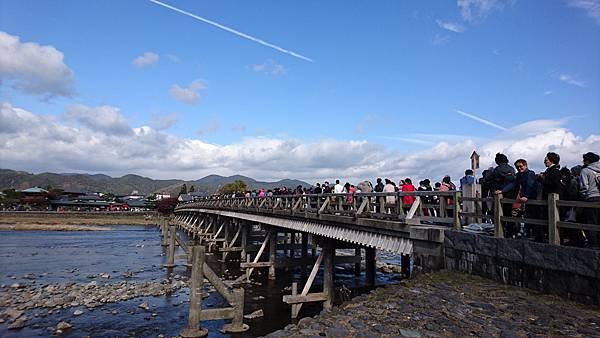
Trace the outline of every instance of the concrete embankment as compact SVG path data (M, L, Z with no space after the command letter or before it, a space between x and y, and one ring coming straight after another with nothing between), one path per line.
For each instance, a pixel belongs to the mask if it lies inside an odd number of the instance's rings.
M106 225L153 225L157 223L158 215L154 212L59 212L0 212L0 230L49 230L62 231L83 230L87 231L92 230L102 230L101 226Z
M369 294L357 297L328 312L323 312L319 315L301 319L297 325L289 325L284 329L271 333L266 337L312 337L317 336L340 337L463 337L467 336L486 337L587 337L600 335L600 308L573 302L551 295L543 295L531 290L502 284L480 277L454 272L443 271L430 274L423 274L412 280L407 280L376 289Z

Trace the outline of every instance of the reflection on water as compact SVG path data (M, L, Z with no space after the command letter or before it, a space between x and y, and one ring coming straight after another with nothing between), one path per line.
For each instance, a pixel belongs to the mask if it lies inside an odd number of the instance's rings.
M84 232L18 231L0 231L0 284L26 283L39 285L70 282L85 283L95 280L99 283L113 283L125 280L124 272L134 272L133 276L127 281L161 281L168 277L167 271L161 267L166 261L160 242L159 232L155 227L135 226L115 226L112 231ZM25 312L28 319L26 327L18 331L8 330L9 323L0 324L0 337L11 337L51 336L57 323L63 320L70 322L74 328L65 332L64 337L79 337L89 335L95 337L110 337L128 335L142 337L162 335L175 337L187 323L188 305L188 289L182 289L174 294L158 297L143 297L113 304L108 304L92 309L77 307L58 310L48 316L48 309L36 309ZM263 308L264 317L248 322L251 331L233 337L256 337L281 328L290 323L290 306L282 303L282 295L291 293L283 290L300 277L300 270L277 270L277 281L266 280L266 270L258 269L254 274L257 283L243 285L246 291L245 314ZM354 294L367 291L359 286L365 284L364 276L356 277L353 272L353 265L348 265L348 269L336 268L336 286L352 289ZM226 278L232 279L240 274L236 261L225 263L217 261L216 255L208 255L209 263L218 274L225 273ZM217 292L212 292L203 302L203 308L228 306ZM202 322L209 330L209 337L229 336L219 332L225 321ZM313 316L321 310L321 304L305 304L300 316ZM182 266L177 266L171 275L188 276L188 271ZM137 307L145 299L151 304L148 311ZM387 282L387 276L378 274L378 284ZM101 273L111 274L109 280L97 277ZM83 314L76 317L71 314L78 309L84 310ZM314 288L322 289L319 278ZM396 257L387 257L390 262L396 261Z

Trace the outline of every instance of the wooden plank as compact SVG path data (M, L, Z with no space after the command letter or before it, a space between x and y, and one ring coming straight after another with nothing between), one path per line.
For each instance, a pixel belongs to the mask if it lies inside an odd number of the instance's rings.
M234 300L233 295L229 288L218 276L207 263L204 263L203 268L204 276L215 288L229 303L229 304L233 304Z
M265 249L267 244L270 240L272 236L272 233L269 231L266 236L257 254L254 259L253 263L257 263ZM246 271L246 277L248 281L249 281L252 271L253 273L253 268L250 268L250 269Z
M219 251L222 252L238 252L243 251L243 248L241 247L227 247L223 248L219 248Z
M557 206L577 207L580 208L600 208L600 203L598 202L591 202L575 201L571 201L557 200L556 202Z
M323 301L327 300L327 295L323 292L319 292L321 293L313 293L305 295L284 295L283 297L283 301L288 304L297 304L310 302L314 302Z
M406 216L406 219L412 219L420 205L421 201L420 196L417 196L414 201L409 211Z
M360 215L366 210L367 210L367 214L370 210L370 202L369 204L370 199L368 198L364 198L361 204L356 213L356 215Z
M593 231L600 231L600 225L592 224L581 223L565 222L559 221L561 222L557 222L559 228L566 228L577 229Z
M215 320L232 319L234 316L234 308L232 307L229 307L225 308L202 309L200 313L200 317L202 321Z
M521 218L515 217L506 217L502 216L502 221L520 223L525 223L529 224L546 226L548 225L548 221L544 220L534 219Z
M271 262L254 262L246 263L248 262L244 262L240 263L240 268L244 269L247 268L257 268L270 267L275 264Z
M321 207L318 212L320 214L324 212L324 211L328 206L330 202L330 199L328 198L326 198L324 203L321 206Z

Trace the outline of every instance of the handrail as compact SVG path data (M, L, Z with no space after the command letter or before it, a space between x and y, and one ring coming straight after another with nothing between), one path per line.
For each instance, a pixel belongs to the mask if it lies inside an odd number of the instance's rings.
M559 200L558 195L552 193L547 200L529 200L525 203L498 195L491 197L462 197L460 191L421 191L401 192L344 193L275 195L259 197L208 196L194 201L179 204L175 210L194 207L229 210L242 210L246 212L273 213L285 215L304 217L311 214L319 218L325 214L344 216L349 216L353 219L364 218L376 218L417 224L421 221L447 225L451 222L457 230L462 229L462 224L471 219L483 221L491 219L495 225L495 237L503 237L503 223L510 222L547 226L551 244L560 244L560 228L568 228L585 230L600 231L600 225L566 222L560 219L559 207L593 208L600 209L600 202L567 201ZM502 206L518 203L526 206L535 206L542 210L547 209L548 216L542 219L513 217L509 215L503 215ZM482 203L491 203L494 215L482 214ZM419 201L417 206L403 204L405 196L412 196ZM475 210L465 210L465 203L475 204ZM422 197L434 198L438 202L432 204L430 200Z

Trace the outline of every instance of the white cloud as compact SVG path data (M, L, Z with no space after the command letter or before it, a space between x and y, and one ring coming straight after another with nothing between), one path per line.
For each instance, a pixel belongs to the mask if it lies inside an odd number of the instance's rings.
M442 21L444 20L437 19L436 22L440 28L457 33L461 33L465 31L465 28L461 25L457 23L446 21Z
M466 21L471 22L476 22L480 21L484 19L492 12L496 10L501 10L504 6L503 1L493 0L458 0L457 5L460 10L462 18Z
M443 45L448 43L449 41L450 43L450 37L447 35L442 35L436 34L432 40L432 43L435 45Z
M284 75L287 74L287 69L281 64L274 62L276 61L270 60L268 60L260 64L256 64L251 67L251 68L254 72L266 74L276 76Z
M153 52L146 52L142 55L137 57L132 61L132 65L133 65L138 68L142 68L147 66L156 65L159 61L160 58L159 55Z
M193 80L186 88L182 87L177 84L174 84L170 87L169 92L174 98L181 102L189 104L196 104L200 100L200 96L199 91L207 88L206 84L200 80Z
M21 42L19 37L0 31L0 85L6 84L27 94L40 95L45 98L49 98L57 96L71 97L74 93L73 88L73 72L64 62L64 55L52 45L43 46L32 42Z
M593 19L596 23L596 24L600 25L600 0L569 0L569 6L581 9L585 11L589 17Z
M580 163L581 154L600 149L600 135L591 135L585 138L576 135L565 127L566 119L530 121L510 128L494 139L464 139L449 137L442 141L432 138L433 144L417 152L403 153L387 149L382 145L364 140L343 140L321 139L308 141L283 137L250 137L235 143L224 145L211 144L197 138L183 138L148 126L132 127L130 133L117 134L90 127L101 122L94 121L72 126L2 103L0 107L0 155L2 167L37 172L45 171L62 172L100 172L112 175L134 173L157 178L172 178L195 179L214 173L224 175L241 174L260 179L298 178L313 182L338 178L352 182L379 177L388 177L395 180L406 177L417 179L429 178L438 182L446 173L457 179L469 165L469 156L474 149L480 153L482 167L492 165L495 153L504 152L512 162L521 157L527 159L535 171L542 170L544 153L554 150L561 155L563 165L571 166ZM106 108L98 107L86 109L101 111Z
M554 76L556 77L556 78L565 83L571 85L583 88L587 87L586 86L586 82L583 81L570 74L559 74Z
M553 92L551 91L546 91L542 94L545 96L551 95Z
M67 109L66 114L67 118L72 119L76 121L83 126L92 130L111 135L117 135L130 134L132 130L118 108L110 106L89 107L82 105L73 105Z

